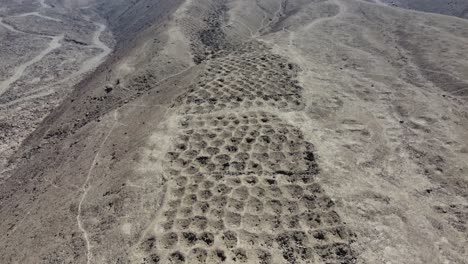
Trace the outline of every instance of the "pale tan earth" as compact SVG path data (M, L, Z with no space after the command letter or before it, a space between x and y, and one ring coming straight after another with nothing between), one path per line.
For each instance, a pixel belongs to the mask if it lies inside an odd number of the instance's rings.
M29 133L24 133L19 148L7 153L7 169L2 174L0 189L0 263L468 263L468 53L468 21L434 4L421 10L454 15L433 14L387 6L380 1L340 0L216 0L158 1L143 0L128 7L122 2L65 1L68 10L88 10L108 22L83 19L97 25L87 39L100 50L87 63L108 59L63 98L42 121L37 121ZM28 58L11 57L18 69L26 72L51 45L44 40ZM110 55L112 38L97 37L109 27L115 40L115 51ZM20 18L43 18L29 9ZM58 5L55 1L44 1L40 6L46 8ZM8 113L13 115L29 110L26 105ZM13 131L7 138L16 137L20 132ZM14 30L24 31L21 23Z

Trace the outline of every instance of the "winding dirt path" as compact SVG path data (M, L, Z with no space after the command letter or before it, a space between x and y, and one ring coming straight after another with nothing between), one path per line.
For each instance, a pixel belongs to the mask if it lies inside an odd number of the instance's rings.
M102 50L102 52L96 56L89 59L83 63L79 70L62 80L61 80L42 89L36 91L40 93L35 93L7 103L6 105L10 105L32 99L38 98L52 94L55 90L50 87L52 86L63 83L81 75L97 67L113 50L100 40L100 37L107 28L103 23L94 22L97 28L93 36L93 46ZM48 48L30 61L18 67L12 77L0 83L0 96L8 90L9 86L20 78L27 67L41 60L46 55L52 51L51 47L59 48L62 45L58 43L56 44L53 40L61 36L54 37ZM0 17L0 25L4 26L8 29L16 33L27 34L27 33L16 30L10 26L3 23ZM62 34L60 40L64 39Z
M45 19L54 21L59 22L63 21L60 19L55 18L43 15L38 12L29 12L31 13L26 13L14 16L14 17L18 17L33 16L37 16Z
M102 50L102 52L96 56L91 58L84 62L79 70L71 75L65 79L69 80L87 72L93 69L99 65L104 59L107 56L112 52L112 49L110 48L104 43L100 40L100 37L105 30L107 29L106 25L102 24L103 23L94 22L94 23L97 28L93 36L93 46Z
M100 40L101 35L108 27L102 23L90 21L96 26L96 30L93 36L93 45L91 46L102 50L101 53L83 62L79 70L73 73L69 76L44 88L37 90L40 93L35 93L17 100L12 101L7 104L10 105L15 103L48 95L54 92L52 86L60 84L73 79L97 67L113 50ZM54 49L61 47L60 41L64 38L63 34L59 36L55 36L39 35L45 37L51 37L52 39L47 48L31 60L17 67L13 76L1 82L0 83L0 96L4 94L14 82L20 79L27 67L28 67L38 62ZM36 11L17 15L14 17L37 16L46 19L58 22L63 20L43 15ZM0 17L0 25L12 32L20 34L35 34L33 33L24 32L16 29L12 26L3 22L3 18ZM47 0L39 0L41 8L53 8L44 2Z
M11 26L3 22L3 18L0 18L0 25L7 29L8 30L15 33L22 34L27 34L21 31L17 30Z
M70 80L96 68L113 50L100 40L102 33L107 29L106 25L97 22L93 22L97 28L93 36L93 44L92 46L102 50L101 53L85 61L77 72L74 73L62 80L51 85L50 86L56 85ZM4 94L9 89L12 84L21 78L26 68L41 60L52 51L62 46L60 42L64 38L63 34L56 36L39 35L45 37L51 37L52 39L47 48L31 60L17 67L13 76L1 82L0 83L0 96ZM39 89L40 94L35 93L29 96L24 97L20 99L9 102L8 105L27 100L48 95L54 92L49 86L44 89ZM58 22L61 22L62 20L44 15L43 15L38 12L30 12L14 16L16 17L35 16ZM32 33L23 32L3 22L3 18L0 17L0 25L12 32L20 34L34 34ZM39 0L41 8L51 8L51 6L45 3L45 0Z
M338 18L344 14L346 10L346 6L339 0L330 0L329 2L337 6L339 9L338 13L332 16L324 17L319 18L313 21L306 25L303 29L305 32L309 31L314 27L319 24L323 23L327 21L333 20Z
M288 43L289 51L292 55L291 58L295 59L305 70L307 64L304 60L304 56L301 55L299 50L296 45L297 41L297 32L302 32L306 33L312 30L316 26L325 22L337 19L343 15L346 11L346 6L339 0L330 0L329 2L337 6L339 10L337 14L331 16L318 18L309 23L305 25L296 32L294 31L290 31L284 28L283 29L288 35Z
M97 151L93 159L90 167L88 171L86 179L82 187L82 193L80 201L78 207L78 212L76 217L78 226L83 235L84 239L85 239L87 252L86 251L87 260L87 264L91 262L92 257L92 253L91 251L92 247L90 241L89 235L84 226L81 217L82 205L85 200L90 187L90 182L92 175L94 169L100 156L100 153L107 141L109 137L118 123L118 119L119 119L117 110L115 111L113 116L114 120L112 126L106 134Z
M28 67L40 61L41 60L48 54L54 50L62 46L61 41L64 37L64 35L60 35L52 38L51 42L49 43L48 47L35 57L29 61L24 63L16 68L14 75L9 78L5 80L0 83L0 96L4 94L7 91L11 84L15 82L21 78L24 72L27 68Z
M48 54L54 50L61 47L63 45L60 43L62 39L63 41L64 36L63 34L56 36L52 36L38 35L45 37L51 37L52 39L47 48L45 49L39 54L35 57L29 61L21 65L16 68L14 74L9 78L1 82L0 83L0 96L2 95L9 89L10 85L20 79L27 68L28 67L38 62L44 58ZM42 18L59 22L62 20L42 15L37 12L29 12L31 13L26 13L18 15L15 17L33 16L37 16ZM8 30L15 33L22 34L29 34L36 35L34 34L20 31L9 25L3 22L3 18L0 18L0 25L4 27Z

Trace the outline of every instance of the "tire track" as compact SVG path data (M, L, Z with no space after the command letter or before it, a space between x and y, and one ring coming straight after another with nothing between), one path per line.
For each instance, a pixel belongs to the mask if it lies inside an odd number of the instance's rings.
M90 182L93 171L96 165L100 155L100 153L107 141L114 129L118 123L118 113L116 110L114 113L114 121L111 127L104 138L97 151L93 159L90 167L87 174L86 179L82 187L82 195L80 201L78 205L78 210L76 218L78 227L82 233L86 243L86 247L87 251L86 253L87 259L87 264L91 263L92 255L91 248L92 250L92 244L91 246L89 235L84 226L81 217L82 205L86 198L88 192L90 188Z

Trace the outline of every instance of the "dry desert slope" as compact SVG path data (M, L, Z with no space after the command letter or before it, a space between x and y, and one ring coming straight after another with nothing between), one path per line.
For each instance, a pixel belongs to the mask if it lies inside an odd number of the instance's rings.
M129 4L119 1L110 3L89 1L76 7L65 1L65 10L87 10L107 22L87 19L97 27L87 40L102 51L81 65L103 63L70 91L19 141L22 145L5 155L7 166L0 187L1 263L468 263L468 115L466 103L468 92L468 20L437 3L404 5L403 0L388 6L384 1L338 0L217 0L145 1ZM41 41L43 46L23 62L16 62L19 70L27 71L52 44ZM18 25L7 23L6 29L27 32ZM53 8L60 3L45 1L41 8ZM100 36L108 27L114 40ZM66 37L54 41L63 44Z

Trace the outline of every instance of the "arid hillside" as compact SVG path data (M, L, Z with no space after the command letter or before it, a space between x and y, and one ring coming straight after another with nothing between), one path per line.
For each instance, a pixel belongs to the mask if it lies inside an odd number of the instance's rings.
M25 85L15 72L2 74L8 86L0 100L12 105L2 110L2 156L5 166L0 183L0 263L393 263L467 263L468 249L468 114L466 101L468 93L468 20L462 19L463 2L454 2L450 8L435 1L399 1L323 0L264 0L54 1L44 1L33 7L12 5L2 11L0 30L8 31L3 40L46 37L33 48L24 40L16 48L32 50L29 56L11 56L5 70L29 71L41 67L52 74L58 71L42 59L69 41L74 45L95 46L92 70L70 70L70 76L79 76L44 110L46 99L37 102L20 92L24 89L34 93L54 86ZM26 19L70 19L76 14L76 23L47 28ZM31 109L44 109L39 116Z

